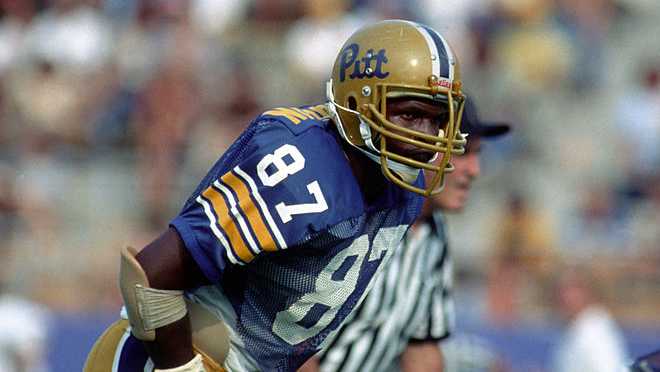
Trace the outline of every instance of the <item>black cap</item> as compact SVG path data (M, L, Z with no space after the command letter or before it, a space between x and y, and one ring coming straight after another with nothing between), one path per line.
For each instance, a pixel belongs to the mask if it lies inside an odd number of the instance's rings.
M508 123L500 122L487 122L480 120L477 110L476 105L471 97L469 95L466 100L461 123L461 132L476 136L485 137L496 137L508 133L511 128Z

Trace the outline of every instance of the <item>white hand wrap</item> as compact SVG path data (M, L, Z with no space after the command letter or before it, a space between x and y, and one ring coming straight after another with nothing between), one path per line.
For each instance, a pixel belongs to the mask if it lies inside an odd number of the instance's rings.
M133 335L140 340L151 341L155 340L155 329L168 325L184 317L188 313L182 290L164 290L151 288L146 274L135 257L137 252L128 246L121 251L120 282L120 287L131 326Z
M141 285L136 285L135 288L139 313L142 319L145 330L154 330L172 323L184 317L187 311L185 301L183 297L183 291L167 290L162 290L145 287Z
M202 357L200 354L196 354L196 356L190 361L184 365L178 367L166 369L154 369L154 372L206 372L202 361Z

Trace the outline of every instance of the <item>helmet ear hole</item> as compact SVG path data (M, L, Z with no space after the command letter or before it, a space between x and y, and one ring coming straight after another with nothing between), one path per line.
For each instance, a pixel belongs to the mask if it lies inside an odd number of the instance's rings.
M347 107L352 110L357 110L357 101L355 97L353 96L349 96L347 100Z

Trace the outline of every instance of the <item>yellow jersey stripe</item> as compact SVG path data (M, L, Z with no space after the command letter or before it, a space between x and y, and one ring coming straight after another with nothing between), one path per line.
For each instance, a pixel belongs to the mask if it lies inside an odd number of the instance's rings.
M229 210L230 214L233 218L235 222L237 222L243 237L248 244L248 246L253 254L256 255L261 251L258 246L246 222L238 208L238 204L234 197L233 193L228 187L216 180L213 184L216 188L222 192L228 202Z
M304 120L308 119L308 116L303 113L299 112L296 108L280 108L280 110L281 110L287 114L295 117L300 120Z
M238 166L236 166L233 171L246 181L250 188L252 195L257 202L258 206L262 212L278 244L280 249L286 249L287 245L282 234L269 211L267 206L260 194L257 186L254 180L244 171Z
M326 106L321 104L322 105L318 105L311 107L306 108L315 112L322 117L327 117L329 114Z
M196 199L197 202L203 206L204 211L207 216L209 220L209 226L216 237L221 243L227 253L227 256L232 263L241 265L245 264L238 259L237 259L227 240L219 229L217 221L215 216L210 205L202 196L198 196Z
M237 195L239 207L247 218L249 223L257 238L262 250L271 251L276 251L277 247L273 238L266 226L259 212L250 195L250 193L246 185L232 172L229 172L221 177L222 182L233 190Z
M207 200L209 200L215 213L218 218L217 222L220 228L225 231L228 239L235 252L242 261L246 263L250 262L254 258L254 254L249 249L240 234L239 230L230 214L229 209L221 193L211 186L205 190L202 194Z
M295 124L299 124L301 121L313 118L310 114L296 108L277 108L265 112L264 115L282 116L285 117Z
M295 111L303 115L308 119L320 119L320 117L313 111L306 109L297 108L293 108Z
M283 109L275 109L267 111L262 115L282 116L287 118L287 119L295 124L299 124L301 120L300 120L294 116L290 115L282 110Z

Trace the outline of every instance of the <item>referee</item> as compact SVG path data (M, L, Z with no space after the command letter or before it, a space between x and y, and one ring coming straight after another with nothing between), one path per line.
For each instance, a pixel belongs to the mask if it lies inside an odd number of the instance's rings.
M363 372L378 371L443 371L443 357L437 342L449 336L453 326L452 267L445 229L444 212L457 212L462 210L468 199L471 184L480 172L479 154L481 146L481 139L506 134L509 130L508 124L480 122L473 100L468 99L465 107L460 131L469 133L465 155L452 158L455 170L447 176L444 190L436 196L427 199L422 214L406 235L401 246L395 252L388 267L381 273L368 295L327 348L321 351L318 358L310 360L299 370L304 372L357 371Z

